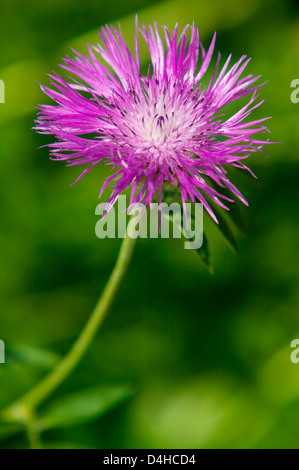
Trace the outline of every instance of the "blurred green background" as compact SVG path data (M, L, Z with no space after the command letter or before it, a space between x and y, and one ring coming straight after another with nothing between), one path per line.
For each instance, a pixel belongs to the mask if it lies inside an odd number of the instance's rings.
M254 113L256 117L273 116L269 124L273 140L282 144L267 147L268 159L262 152L251 157L249 165L258 176L258 180L234 173L232 179L250 202L250 207L243 210L248 225L246 238L239 233L239 255L234 255L219 232L206 220L215 270L213 277L208 273L195 253L183 249L183 240L138 240L130 270L110 313L88 353L69 379L40 409L45 423L44 447L118 448L299 448L299 365L290 361L290 342L299 336L298 164L299 134L299 105L291 102L291 81L299 77L299 19L295 1L278 0L224 1L209 0L159 1L140 0L28 1L15 0L10 2L1 1L0 56L0 77L5 83L5 104L0 104L1 200L0 337L6 344L6 364L0 364L0 407L6 406L40 380L68 350L86 320L102 289L117 256L120 240L97 240L94 231L99 189L108 171L102 166L97 166L75 186L69 187L82 170L49 161L47 148L37 149L50 141L49 136L37 135L32 129L37 104L49 102L40 90L38 82L48 84L47 73L56 70L61 57L71 53L70 47L85 52L85 43L96 44L99 26L120 21L128 45L133 46L135 12L144 23L153 21L173 27L178 20L181 28L194 19L200 30L202 40L207 47L214 31L218 32L216 47L222 54L222 64L231 51L236 61L243 52L253 58L247 70L269 81L261 91L266 103ZM25 435L0 426L1 448L20 448L28 446ZM141 58L144 65L149 58L143 44ZM63 417L61 406L72 411Z

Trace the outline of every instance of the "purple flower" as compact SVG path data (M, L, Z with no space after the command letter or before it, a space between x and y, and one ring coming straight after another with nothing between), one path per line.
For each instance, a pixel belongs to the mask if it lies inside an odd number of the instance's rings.
M194 25L186 27L179 37L177 24L171 35L164 25L165 48L157 26L139 27L136 19L135 58L131 53L125 43L121 33L112 26L103 27L100 36L102 43L89 49L86 55L79 54L73 59L66 57L60 66L77 77L69 83L55 73L49 76L54 89L42 86L42 90L56 102L57 106L41 105L35 129L41 133L54 135L57 140L49 145L52 158L66 161L69 165L88 164L77 181L90 169L102 160L112 165L112 174L103 184L100 195L110 182L114 180L113 190L108 202L110 208L126 188L132 185L131 203L141 202L149 206L156 192L161 203L163 185L167 182L179 187L183 205L187 199L201 202L213 219L217 220L206 198L208 196L220 206L227 209L222 200L231 200L215 191L215 187L226 187L246 205L247 201L227 177L226 165L251 171L243 162L251 153L261 150L265 142L255 135L269 130L261 123L268 118L247 122L246 117L263 102L257 102L257 91L262 85L255 85L258 78L251 75L240 78L250 59L244 55L230 68L231 54L219 72L220 53L211 80L205 85L201 82L210 64L215 44L215 33L207 53L199 40L199 31ZM140 73L138 36L139 32L145 40L150 53L151 63L145 76ZM224 106L249 94L249 100L239 111L227 119L221 111ZM201 64L197 65L200 50Z

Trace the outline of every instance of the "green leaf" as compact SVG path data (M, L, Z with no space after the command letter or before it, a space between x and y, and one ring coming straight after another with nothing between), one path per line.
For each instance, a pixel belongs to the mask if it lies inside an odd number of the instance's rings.
M209 270L210 274L214 274L214 273L211 256L209 246L208 240L204 232L203 234L203 242L202 246L198 249L196 251L198 255L199 255L202 261L208 270Z
M36 428L40 430L55 428L63 428L89 421L97 418L119 404L132 395L132 391L126 386L110 387L99 387L92 389L80 391L67 397L52 405L48 410L35 424Z
M232 230L227 221L227 219L232 220L241 233L246 234L246 223L244 218L243 213L240 207L240 202L238 198L226 187L221 187L220 190L212 179L206 176L206 180L207 180L210 186L218 191L223 195L234 201L234 202L225 201L226 206L230 209L228 211L222 209L212 200L210 200L210 204L217 218L219 223L218 227L224 236L235 253L238 252L237 242ZM225 215L226 216L222 215L222 210Z
M226 188L221 188L221 193L225 196L229 197L229 198L234 200L234 202L232 203L227 203L228 208L229 206L229 211L226 212L228 218L230 218L234 223L241 233L245 234L247 230L245 219L243 213L241 209L239 200L237 199L231 191Z
M51 369L55 367L59 360L59 355L48 350L28 345L23 345L10 350L11 358L22 364L28 365L33 367L37 367L47 369Z
M218 226L217 227L221 232L228 243L228 244L234 253L238 253L238 247L236 239L234 234L228 222L219 209L213 203L213 211L215 214L217 218L219 223L214 225Z
M214 274L211 255L210 252L208 240L206 235L203 231L203 242L201 247L195 250L201 259L205 266L209 271L210 274ZM184 215L182 213L181 217L181 221L180 228L181 232L185 238L186 239L188 239L184 230L183 219ZM163 217L167 218L169 220L173 223L173 217L165 214L163 214ZM192 211L190 215L191 217L191 223L193 223L194 219L194 214Z
M237 200L234 203L229 205L230 210L227 214L228 216L234 223L241 233L245 234L247 230L245 219L243 215L243 213Z

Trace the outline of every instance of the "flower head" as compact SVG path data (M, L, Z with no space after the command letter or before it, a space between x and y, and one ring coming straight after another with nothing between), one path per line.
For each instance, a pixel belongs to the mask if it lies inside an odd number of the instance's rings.
M241 193L228 179L225 164L249 170L243 162L251 153L261 149L265 142L256 137L257 133L269 130L261 123L267 118L249 122L245 120L252 110L261 105L257 100L257 91L261 86L255 84L258 78L251 75L240 78L250 59L243 56L231 67L231 54L219 71L220 53L210 81L204 86L202 79L210 64L215 44L215 34L207 53L199 40L199 31L194 25L186 26L179 37L177 24L171 35L164 25L165 46L157 26L139 27L136 19L135 58L131 53L125 43L121 32L110 26L103 27L100 34L101 44L88 49L88 53L84 55L77 53L74 59L66 57L61 66L78 78L69 83L55 73L49 76L54 89L42 86L42 90L55 101L57 105L41 105L35 129L39 132L54 135L57 140L49 145L52 158L66 161L69 165L88 164L78 180L93 166L103 160L112 165L112 174L104 183L100 195L110 182L114 180L113 192L107 202L112 205L126 188L132 185L131 203L141 202L149 206L156 192L161 203L163 185L167 182L179 187L183 205L187 199L200 201L212 217L217 221L207 197L227 209L222 200L231 200L217 192L214 187L226 187L243 202L248 204ZM145 76L140 73L138 37L140 33L149 48L151 63ZM228 118L219 113L225 105L249 94L250 98L237 113Z

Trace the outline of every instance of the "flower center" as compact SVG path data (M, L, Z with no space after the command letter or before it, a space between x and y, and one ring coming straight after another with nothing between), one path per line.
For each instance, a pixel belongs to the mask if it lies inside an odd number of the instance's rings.
M167 142L173 136L174 128L174 112L170 119L167 113L163 114L157 113L153 116L148 116L147 119L144 119L144 133L145 139L154 144L159 144Z

